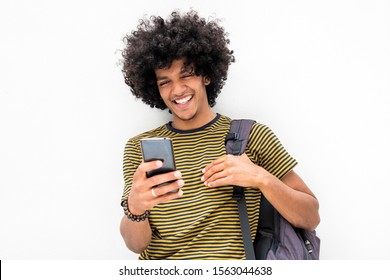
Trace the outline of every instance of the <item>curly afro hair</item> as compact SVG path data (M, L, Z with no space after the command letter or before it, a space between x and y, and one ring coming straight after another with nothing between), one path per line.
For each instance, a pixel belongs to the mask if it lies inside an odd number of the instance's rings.
M219 26L217 21L207 21L203 18L199 17L196 11L192 10L182 15L177 11L172 12L169 18L165 20L158 16L151 16L150 20L146 19L141 20L136 30L124 37L125 48L122 52L123 60L123 67L122 71L125 79L125 83L130 87L132 94L153 108L165 109L166 105L160 97L156 81L155 70L169 67L174 59L185 58L187 65L193 64L196 75L201 75L209 78L211 82L206 88L209 106L213 107L216 103L216 99L225 83L229 66L234 60L233 51L228 49L229 41L223 27Z

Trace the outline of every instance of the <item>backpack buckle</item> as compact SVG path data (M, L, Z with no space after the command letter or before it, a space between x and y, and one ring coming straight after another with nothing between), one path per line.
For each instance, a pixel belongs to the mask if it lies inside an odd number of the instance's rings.
M244 191L242 187L237 186L233 186L233 193L232 198L237 201L241 200L242 196L243 198L243 193Z
M227 142L231 140L235 141L239 140L240 135L239 134L238 132L233 132L235 133L229 133L226 135L225 142L225 146Z

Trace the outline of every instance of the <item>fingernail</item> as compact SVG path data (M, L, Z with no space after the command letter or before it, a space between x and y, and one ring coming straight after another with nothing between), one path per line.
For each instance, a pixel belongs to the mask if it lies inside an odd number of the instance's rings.
M180 187L184 186L184 181L182 180L178 180L177 183Z
M180 171L176 171L174 174L175 177L177 178L181 178L181 172Z
M181 196L183 195L183 191L181 189L178 191L178 195Z
M202 176L201 179L201 181L204 181L204 176Z
M162 167L163 165L162 161L157 161L156 164L157 167Z
M202 171L202 173L205 173L205 168L203 168Z

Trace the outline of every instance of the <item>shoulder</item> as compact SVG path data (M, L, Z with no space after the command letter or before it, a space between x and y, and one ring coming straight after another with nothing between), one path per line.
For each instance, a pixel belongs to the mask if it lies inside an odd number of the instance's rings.
M257 150L258 149L263 150L263 151L272 147L279 146L280 143L278 138L270 127L264 123L254 122L249 136L248 143L249 148Z
M274 134L272 130L268 125L261 123L257 122L253 122L255 123L253 124L250 136L256 138L263 138Z
M221 128L225 128L229 129L231 124L232 119L227 116L223 115L220 115L220 116L216 121L214 124L214 126Z

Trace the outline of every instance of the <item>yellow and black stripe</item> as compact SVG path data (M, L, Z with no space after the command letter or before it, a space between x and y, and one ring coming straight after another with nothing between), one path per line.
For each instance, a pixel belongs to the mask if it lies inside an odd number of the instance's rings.
M149 220L152 230L152 241L146 250L140 255L140 259L245 259L245 256L236 201L232 199L232 186L227 186L215 188L206 188L201 180L202 170L205 166L214 160L226 154L224 141L226 135L229 131L231 119L218 114L216 118L208 124L196 130L186 131L175 130L169 123L139 135L129 140L125 148L124 159L124 172L125 186L122 200L130 190L132 183L132 177L136 169L142 160L139 139L153 137L168 137L172 139L173 143L177 169L181 171L185 184L183 188L184 195L180 198L156 206L152 209ZM289 155L273 132L265 125L254 123L245 152L251 160L280 179L298 163ZM252 238L255 237L258 217L260 193L257 189L245 188Z

